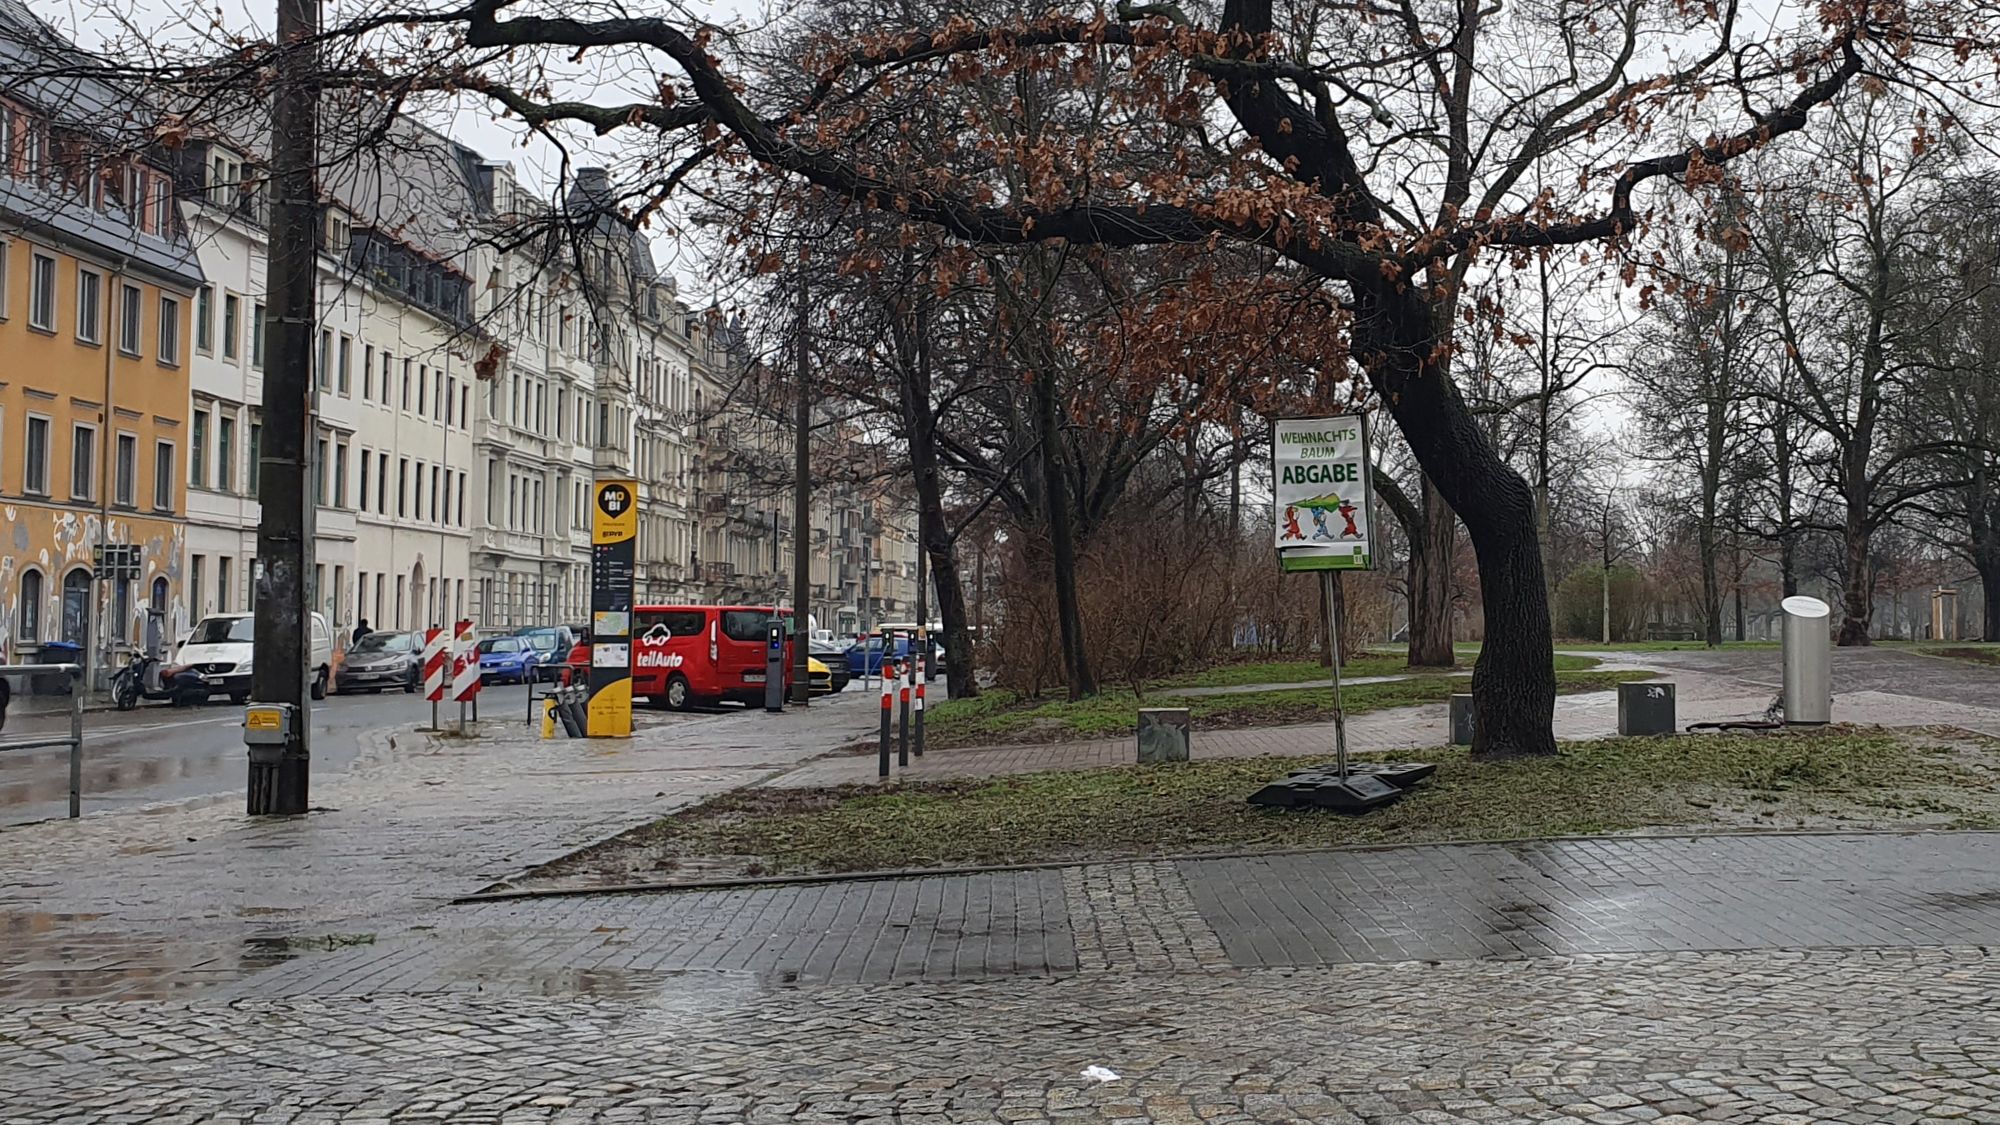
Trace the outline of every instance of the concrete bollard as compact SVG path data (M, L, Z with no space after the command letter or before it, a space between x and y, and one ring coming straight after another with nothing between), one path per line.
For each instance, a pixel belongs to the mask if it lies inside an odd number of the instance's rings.
M1471 745L1474 737L1475 723L1475 714L1473 696L1467 692L1450 696L1449 713L1449 722L1452 745Z
M1151 764L1188 761L1191 753L1191 712L1185 708L1141 708L1137 714L1137 760L1139 764Z

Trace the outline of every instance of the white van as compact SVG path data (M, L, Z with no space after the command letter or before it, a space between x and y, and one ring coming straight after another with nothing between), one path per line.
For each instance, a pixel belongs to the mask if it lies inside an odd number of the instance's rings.
M217 614L203 618L180 644L174 663L190 665L203 676L211 694L227 694L232 703L243 703L250 695L254 653L254 614ZM312 668L310 687L311 698L318 701L326 696L332 660L332 636L323 615L313 612L309 660Z

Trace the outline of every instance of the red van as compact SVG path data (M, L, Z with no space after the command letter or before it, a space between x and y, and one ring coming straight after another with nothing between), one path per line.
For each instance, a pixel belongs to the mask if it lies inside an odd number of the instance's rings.
M770 606L648 606L636 606L632 617L632 695L679 711L730 699L755 706L763 702L765 686L765 643L767 626L774 614L787 623L785 686L790 688L792 669L791 611ZM571 659L572 664L588 665L587 641Z

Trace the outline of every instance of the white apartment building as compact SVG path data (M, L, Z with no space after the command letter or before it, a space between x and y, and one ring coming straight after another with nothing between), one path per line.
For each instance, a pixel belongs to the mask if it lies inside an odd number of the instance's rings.
M732 413L716 414L745 361L737 332L687 308L655 266L647 240L616 219L608 176L585 168L564 198L551 204L520 187L510 170L415 124L400 123L392 158L326 173L315 384L315 605L343 637L361 618L377 629L412 629L470 618L484 631L589 619L591 479L618 475L638 480L641 507L635 595L642 601L790 601L789 495L750 490L723 466L748 443L772 457L788 453L789 443ZM188 465L187 624L205 613L247 610L254 596L265 297L265 208L256 154L235 140L208 139L186 147L182 202L208 282L196 300ZM867 616L835 607L862 596L843 553L840 575L816 575L830 620ZM891 534L873 567L897 572ZM878 611L905 600L883 592Z

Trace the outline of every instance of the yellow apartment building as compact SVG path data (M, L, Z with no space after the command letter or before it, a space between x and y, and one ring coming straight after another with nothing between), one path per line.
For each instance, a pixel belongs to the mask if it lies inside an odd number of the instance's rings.
M188 430L191 314L202 275L176 210L170 163L120 143L118 129L130 131L134 108L107 85L68 79L60 84L11 86L0 104L0 405L0 654L8 662L33 662L64 642L77 645L100 684L125 652L172 638L182 581L185 464L194 436ZM0 13L0 56L47 48L25 47ZM117 124L92 130L94 119Z

